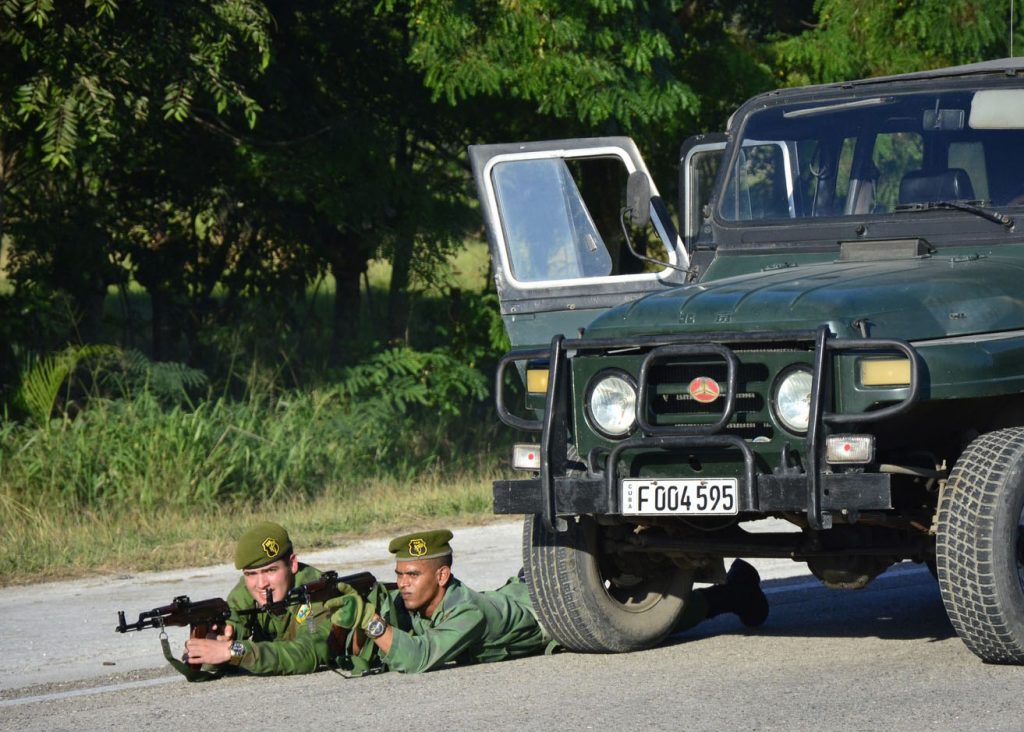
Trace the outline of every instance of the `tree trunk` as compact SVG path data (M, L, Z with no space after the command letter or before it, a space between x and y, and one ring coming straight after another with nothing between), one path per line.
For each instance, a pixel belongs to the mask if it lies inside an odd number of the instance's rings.
M391 341L407 341L407 333L410 308L409 291L411 263L415 238L413 231L403 231L395 243L387 311L387 335Z
M394 341L406 341L409 316L409 290L411 266L415 242L416 226L409 212L416 208L405 200L412 174L413 162L412 150L414 142L405 131L400 134L395 164L395 182L394 207L400 217L397 228L398 232L394 247L387 313L387 336Z
M369 258L366 253L369 249L364 246L358 235L339 232L335 226L321 225L321 234L331 273L335 281L335 293L333 307L333 324L331 335L330 351L332 363L345 364L352 360L351 344L357 338L360 309L360 278L366 270Z
M172 315L173 309L172 300L168 293L158 288L148 290L151 301L151 323L152 357L153 361L162 361L173 360L174 343L176 339Z

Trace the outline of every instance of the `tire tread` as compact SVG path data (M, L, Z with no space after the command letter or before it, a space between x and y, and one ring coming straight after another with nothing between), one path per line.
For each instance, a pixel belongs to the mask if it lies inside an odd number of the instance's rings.
M1024 622L1021 617L1022 600L1000 589L994 542L999 540L1000 501L1005 501L1009 484L1020 480L1019 472L1024 461L1024 428L1011 428L982 435L970 444L954 467L939 502L936 559L940 587L945 608L952 624L967 647L987 663L1024 664Z

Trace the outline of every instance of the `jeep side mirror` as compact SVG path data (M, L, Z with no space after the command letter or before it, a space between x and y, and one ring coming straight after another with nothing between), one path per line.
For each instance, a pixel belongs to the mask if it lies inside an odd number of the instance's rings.
M636 170L629 175L626 188L626 206L630 222L637 227L646 227L650 220L650 207L651 191L650 180L645 172Z

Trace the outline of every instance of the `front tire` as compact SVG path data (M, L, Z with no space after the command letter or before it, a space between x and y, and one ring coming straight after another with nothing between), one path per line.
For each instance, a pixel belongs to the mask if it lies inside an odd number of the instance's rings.
M963 453L951 473L939 505L936 559L940 589L947 613L958 634L970 650L987 663L1024 664L1024 428L1012 428L989 433L974 440Z
M651 647L670 633L675 626L692 590L694 571L680 568L668 561L648 563L649 571L623 570L603 548L604 529L589 517L569 518L567 532L552 532L540 516L526 516L523 538L524 571L532 602L541 624L558 642L569 650L583 652L627 652Z

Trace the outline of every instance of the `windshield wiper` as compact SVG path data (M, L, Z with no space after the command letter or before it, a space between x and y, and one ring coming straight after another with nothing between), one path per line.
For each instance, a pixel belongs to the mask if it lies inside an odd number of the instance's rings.
M1009 229L1015 224L1014 219L1008 215L987 209L973 203L957 201L933 201L931 202L899 204L895 206L894 212L914 212L936 210L958 210L968 212L990 221L1001 225Z

